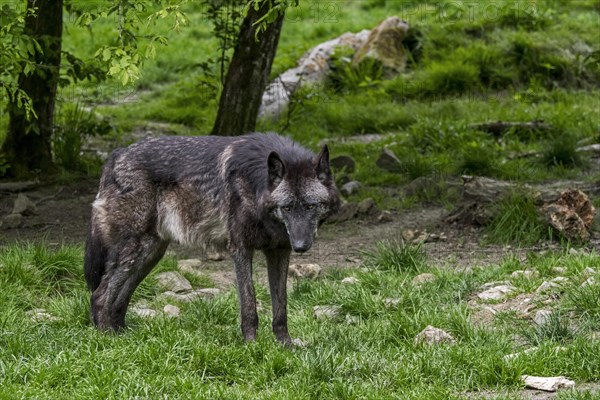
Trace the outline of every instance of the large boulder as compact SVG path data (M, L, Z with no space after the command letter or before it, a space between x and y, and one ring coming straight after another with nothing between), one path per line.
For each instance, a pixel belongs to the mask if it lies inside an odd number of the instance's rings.
M319 84L324 82L330 69L330 64L331 57L335 50L341 47L350 48L356 51L366 42L370 32L368 29L357 33L346 33L337 38L325 42L309 50L299 61L296 67L286 71L280 75L271 83L266 88L262 98L262 103L259 112L259 117L264 117L274 119L278 118L282 111L286 109L292 94L301 86L308 84Z
M408 31L409 27L408 23L396 16L392 16L387 18L371 31L367 40L356 52L353 58L353 65L358 65L368 59L372 59L381 63L384 69L385 75L390 76L401 72L405 69L407 57L403 41Z

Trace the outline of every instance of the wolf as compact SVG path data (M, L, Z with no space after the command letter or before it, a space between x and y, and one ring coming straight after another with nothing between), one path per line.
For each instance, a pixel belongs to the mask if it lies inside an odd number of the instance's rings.
M133 292L163 256L170 242L192 245L207 246L229 252L234 263L241 310L241 330L246 341L256 340L258 324L255 292L252 280L252 264L254 251L262 251L266 257L273 316L272 329L277 340L290 347L292 342L288 331L286 281L291 252L304 253L311 248L319 226L329 216L337 212L340 202L330 168L328 146L323 146L318 156L292 140L272 133L255 133L236 137L163 137L147 139L112 153L103 168L98 193L93 203L84 259L84 272L91 295L91 320L99 329L117 331L124 327L126 312Z

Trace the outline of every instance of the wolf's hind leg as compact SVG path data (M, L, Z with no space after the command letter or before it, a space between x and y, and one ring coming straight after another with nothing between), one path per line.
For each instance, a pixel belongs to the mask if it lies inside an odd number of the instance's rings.
M130 237L120 242L117 250L113 249L109 256L107 270L99 286L92 294L91 302L92 306L92 320L100 329L117 331L125 327L125 316L132 294L141 281L145 278L162 257L169 243L153 235L146 235L138 238Z
M290 250L264 250L267 261L267 265L273 316L272 328L277 340L287 346L291 346L291 339L288 332L287 315L287 275L289 263Z

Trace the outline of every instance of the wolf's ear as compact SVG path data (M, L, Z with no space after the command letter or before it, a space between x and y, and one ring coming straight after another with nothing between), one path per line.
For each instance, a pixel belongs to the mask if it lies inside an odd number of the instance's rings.
M268 159L268 169L269 186L272 190L279 185L283 179L285 172L285 166L279 155L274 151L269 154Z
M328 182L332 179L329 161L329 153L328 146L324 145L321 151L318 156L315 168L318 179L322 182Z

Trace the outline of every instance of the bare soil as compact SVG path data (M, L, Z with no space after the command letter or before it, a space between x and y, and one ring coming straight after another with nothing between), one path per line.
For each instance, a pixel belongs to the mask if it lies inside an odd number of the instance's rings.
M451 211L436 205L391 213L391 222L378 222L376 217L367 217L334 224L326 224L320 228L316 243L310 251L302 255L294 255L292 261L317 263L330 267L343 267L355 265L360 262L365 252L373 249L376 243L385 240L402 240L402 232L408 229L419 230L443 238L427 241L423 246L433 263L450 267L467 267L494 263L509 255L523 254L527 251L540 251L558 246L552 243L545 243L529 248L514 248L510 246L483 244L484 233L481 228L446 223L445 218ZM65 244L84 245L86 230L98 183L96 179L82 179L75 183L63 185L39 185L23 193L36 204L38 214L23 217L19 228L10 228L0 225L0 246L18 242L42 242L50 246ZM0 218L11 213L17 193L0 192ZM198 249L172 245L171 251L177 258L206 258ZM597 246L600 239L597 234L587 246Z

